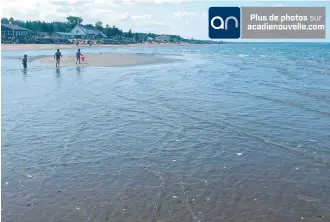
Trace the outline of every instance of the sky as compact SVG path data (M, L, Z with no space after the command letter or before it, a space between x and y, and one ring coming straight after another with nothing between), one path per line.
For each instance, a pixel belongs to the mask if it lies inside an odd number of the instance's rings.
M132 29L133 32L151 32L159 34L177 34L185 38L204 39L208 39L208 11L209 7L234 6L274 6L278 7L293 6L325 6L327 15L327 39L322 41L330 42L330 1L269 1L265 0L261 1L248 1L244 0L236 1L223 1L219 0L215 1L189 0L12 0L2 4L2 17L14 17L14 19L23 20L65 21L67 16L78 16L84 19L83 24L89 23L93 24L97 21L102 21L104 25L108 24L117 26L125 31Z

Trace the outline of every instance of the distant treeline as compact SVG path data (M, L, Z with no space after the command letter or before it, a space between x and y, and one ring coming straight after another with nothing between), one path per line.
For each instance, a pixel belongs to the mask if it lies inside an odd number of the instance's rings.
M34 21L28 21L16 20L13 18L3 18L1 19L1 23L7 24L11 23L31 30L37 32L45 32L49 33L60 32L70 32L74 26L83 22L83 18L72 16L68 16L66 22L60 22L54 21L56 22ZM99 21L95 25L91 24L89 24L83 25L87 28L97 29L103 32L108 36L114 36L121 35L124 33L122 30L115 26L111 26L107 25L103 28L103 23Z
M82 18L74 16L70 16L66 18L67 22L61 22L53 21L55 22L35 21L28 21L16 20L13 18L2 18L1 23L7 24L11 23L31 30L37 32L45 32L49 33L60 32L70 32L74 26L83 22ZM139 33L132 33L132 29L127 32L124 32L116 26L111 26L107 24L104 26L103 22L99 21L94 24L86 24L82 26L91 29L96 29L101 31L109 37L120 36L135 37L133 36ZM148 36L153 37L158 36L153 33L148 33ZM180 35L176 37L181 38Z
M105 25L100 21L98 21L94 24L84 24L83 26L89 29L95 29L101 31L109 37L105 41L110 41L109 44L126 44L141 43L147 41L147 36L154 38L160 35L159 34L149 33L133 33L131 29L127 32L122 31L122 30L115 26ZM67 17L65 22L60 22L56 21L52 22L38 21L28 21L16 20L13 18L2 18L1 23L7 24L11 23L28 29L37 32L53 33L58 32L70 32L74 26L83 22L82 18L74 16ZM206 40L185 39L178 35L168 35L170 38L169 42L182 43L205 44L223 44L223 42Z

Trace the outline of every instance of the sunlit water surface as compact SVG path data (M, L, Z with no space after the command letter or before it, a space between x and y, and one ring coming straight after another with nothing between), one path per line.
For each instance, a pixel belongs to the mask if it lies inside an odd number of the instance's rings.
M42 55L53 55L53 51L41 50L24 52L2 51L2 219L7 222L66 221L199 221L330 221L330 44L278 44L243 44L208 46L159 47L115 49L84 49L82 53L135 53L161 55L178 59L174 63L128 67L104 68L82 67L46 67L33 60ZM25 52L30 59L27 71L22 70L21 59ZM75 50L62 50L63 55L73 54Z

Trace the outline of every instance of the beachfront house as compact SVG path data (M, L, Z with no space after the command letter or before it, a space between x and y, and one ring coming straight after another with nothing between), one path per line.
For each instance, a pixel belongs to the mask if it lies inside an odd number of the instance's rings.
M43 38L50 38L54 37L51 33L45 32L38 32L37 35Z
M157 42L163 43L167 43L170 42L171 38L170 36L166 35L162 35L155 37L154 41L155 40Z
M153 38L149 36L146 38L146 41L151 42L153 41Z
M53 35L58 38L63 39L74 39L75 37L75 35L69 32L55 32Z
M28 29L21 27L17 25L11 24L2 24L1 22L1 35L4 37L23 37L28 36L34 33L34 32Z
M55 36L62 39L92 39L107 38L107 36L102 32L98 30L94 30L85 28L83 25L79 24L78 24L70 31L72 32L58 32L54 33L54 37Z
M107 36L102 32L98 30L88 29L83 26L84 25L78 24L71 30L71 34L76 36L76 38L83 39L92 39L103 38L107 38Z

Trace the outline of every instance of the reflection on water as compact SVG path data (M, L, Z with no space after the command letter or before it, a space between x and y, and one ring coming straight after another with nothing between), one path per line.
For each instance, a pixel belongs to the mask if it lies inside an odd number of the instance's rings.
M2 80L2 216L6 222L29 221L161 221L272 221L330 221L329 211L330 207L330 160L329 77L325 71L330 70L329 45L244 44L228 45L215 46L131 48L141 53L178 54L185 62L161 65L117 68L65 67L57 68L54 73L53 67L29 67L29 81L24 82L20 76L21 69L3 55Z
M27 68L23 68L22 71L23 78L24 82L26 82L27 74Z
M61 71L60 72L60 67L56 67L56 71L57 77L60 77Z
M27 73L27 68L23 68L22 71L23 75L26 75Z
M56 67L55 71L56 70L57 87L60 87L62 82L61 73L61 68L60 67Z
M27 73L27 68L23 68L22 71L23 76L26 77Z
M81 69L81 67L79 66L77 66L76 69L77 74L80 75Z

